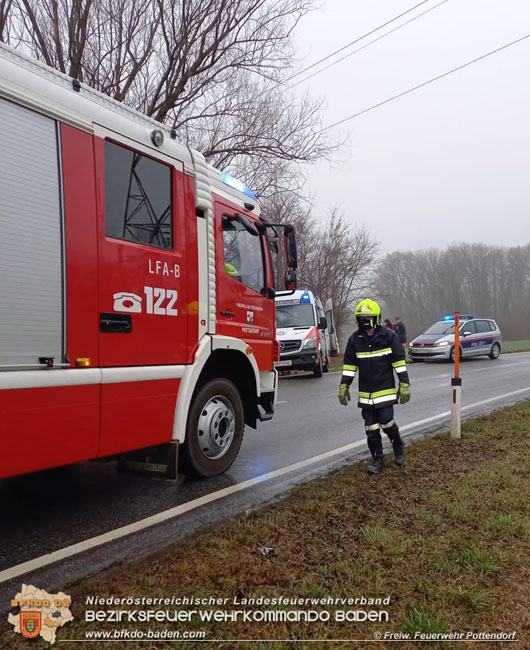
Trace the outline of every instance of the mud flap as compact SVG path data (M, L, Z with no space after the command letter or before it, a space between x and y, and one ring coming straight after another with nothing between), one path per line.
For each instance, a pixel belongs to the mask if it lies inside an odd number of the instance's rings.
M153 449L135 451L121 457L118 462L118 472L128 474L140 474L168 480L177 480L178 476L178 458L179 444L176 440L159 448Z

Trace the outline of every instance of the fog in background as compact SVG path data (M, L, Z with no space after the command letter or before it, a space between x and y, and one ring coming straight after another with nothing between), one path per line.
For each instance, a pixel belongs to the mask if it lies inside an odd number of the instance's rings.
M529 242L530 196L528 178L530 167L529 89L530 38L417 91L336 127L333 132L349 138L333 165L323 161L309 170L305 189L313 195L316 209L323 216L336 204L352 223L365 222L383 252L425 248L457 242L481 242L511 246ZM326 98L325 123L331 124L529 33L530 29L530 2L511 0L501 3L490 0L450 0L398 31L296 87ZM418 3L413 0L325 0L320 9L305 16L298 25L295 35L302 68L321 58ZM439 2L432 1L342 53L340 57ZM299 81L320 68L316 68L292 80Z

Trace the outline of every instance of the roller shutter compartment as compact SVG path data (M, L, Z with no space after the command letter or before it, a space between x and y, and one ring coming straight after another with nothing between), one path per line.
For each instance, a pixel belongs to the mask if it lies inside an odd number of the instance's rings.
M41 357L54 357L57 364L63 360L64 347L63 288L63 258L60 171L56 121L4 99L0 100L0 368L38 365Z

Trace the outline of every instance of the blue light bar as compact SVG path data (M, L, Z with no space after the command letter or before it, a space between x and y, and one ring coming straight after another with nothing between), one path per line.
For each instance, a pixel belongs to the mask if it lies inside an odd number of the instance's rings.
M300 303L309 303L311 302L309 294L306 292L301 296L300 301Z
M221 172L222 181L227 185L243 193L251 198L256 201L258 201L256 197L250 189L243 183L234 177L229 174L225 172Z
M469 315L460 315L460 321L467 320L475 318L476 317L472 314L467 314ZM453 321L455 320L455 316L453 315L444 315L442 319L444 321Z

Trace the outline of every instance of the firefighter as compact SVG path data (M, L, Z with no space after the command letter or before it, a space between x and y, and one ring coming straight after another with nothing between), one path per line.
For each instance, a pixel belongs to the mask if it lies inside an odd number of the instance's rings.
M402 404L409 402L411 393L404 352L400 342L395 333L380 325L381 309L375 300L365 299L358 304L355 310L355 317L359 328L351 335L346 346L343 369L338 397L341 404L346 406L351 399L349 389L357 372L359 372L359 396L358 403L364 420L368 446L374 462L367 468L369 473L374 474L382 471L384 463L382 442L380 431L380 426L392 443L396 465L402 466L406 458L405 447L399 433L398 427L394 419L393 406L398 401ZM395 388L394 370L399 378L399 391Z

